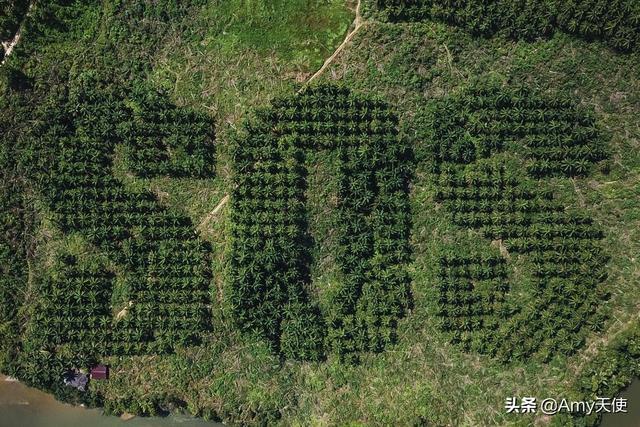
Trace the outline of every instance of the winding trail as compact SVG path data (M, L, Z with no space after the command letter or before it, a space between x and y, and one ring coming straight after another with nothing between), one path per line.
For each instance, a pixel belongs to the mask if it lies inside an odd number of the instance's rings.
M331 56L327 58L321 68L309 78L305 84L298 92L299 93L309 84L321 75L322 75L327 68L331 65L334 60L342 51L348 44L359 30L364 24L361 14L361 0L358 0L356 7L355 14L355 18L352 24L353 29L347 34L343 42L339 45Z
M309 78L298 92L300 93L312 82L324 73L328 67L332 64L335 59L344 49L349 43L357 32L364 26L365 22L362 18L361 11L361 0L358 0L355 11L355 17L353 23L351 24L352 30L348 32L343 41L336 49L331 56L326 59L320 69L317 71ZM197 228L201 228L207 224L228 202L230 198L230 194L226 194L217 205L201 222Z

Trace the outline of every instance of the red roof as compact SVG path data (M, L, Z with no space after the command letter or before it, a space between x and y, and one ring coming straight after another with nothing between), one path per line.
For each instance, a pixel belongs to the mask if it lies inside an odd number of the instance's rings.
M98 365L94 367L90 370L91 375L91 379L108 379L109 373L108 367L104 365Z

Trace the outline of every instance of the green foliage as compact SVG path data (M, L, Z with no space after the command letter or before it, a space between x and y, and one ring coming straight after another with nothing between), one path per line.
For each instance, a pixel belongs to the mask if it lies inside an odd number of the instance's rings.
M13 152L9 145L0 140L0 205L0 369L11 372L14 368L15 362L15 354L18 350L18 345L20 330L19 308L22 304L21 297L27 286L28 271L27 264L27 249L30 243L22 237L27 234L29 222L28 210L25 205L24 182L17 174L14 162ZM0 128L5 129L4 120L0 120ZM8 134L1 139L12 136Z
M616 0L612 1L602 0L564 0L556 2L557 12L556 18L557 26L562 30L588 39L601 39L614 48L623 51L637 51L640 47L640 3L634 0Z
M319 86L304 90L299 96L274 100L271 109L260 111L256 120L247 124L247 136L234 151L236 189L232 196L233 215L232 298L238 324L245 330L255 331L277 344L289 354L312 354L318 357L322 352L296 349L320 349L325 336L306 293L309 282L309 239L307 233L305 201L306 174L304 150L338 150L340 160L337 223L340 252L337 257L343 279L331 303L330 313L324 313L327 330L326 344L330 352L352 360L360 351L380 351L395 340L395 324L409 305L408 276L403 267L408 261L408 183L409 175L408 150L397 137L397 120L385 104L356 96L348 90L332 86ZM292 319L291 312L310 321L305 325Z
M636 322L628 329L623 332L618 336L582 370L577 381L580 391L590 398L598 396L612 396L629 384L633 378L640 376L640 325Z
M122 121L121 101L118 97L100 90L95 80L80 78L72 88L67 99L55 99L53 104L45 104L38 113L31 134L26 138L21 161L23 168L54 214L54 220L64 233L80 232L92 244L107 254L122 270L123 280L128 284L126 300L131 302L125 317L102 326L111 332L109 344L99 354L138 354L171 352L175 347L197 344L202 333L209 328L208 289L210 281L209 248L195 236L193 226L188 218L162 208L152 194L142 191L131 191L111 175L113 151L118 140L113 138ZM111 286L98 275L92 279L104 284L103 291L110 295ZM50 286L58 291L64 290L63 283L54 283ZM91 313L98 317L102 310L97 306ZM135 125L144 130L146 123L141 121Z
M582 368L574 382L574 386L580 399L587 401L595 401L599 397L606 397L613 398L636 378L640 376L640 325L637 321L617 336ZM602 417L602 413L593 413L588 415L583 413L574 413L571 424L577 427L591 427L599 425Z
M269 56L274 54L301 67L312 69L319 67L332 50L342 39L352 18L352 14L342 0L228 0L223 2L210 2L202 11L202 18L210 24L207 33L207 42L220 49L230 52L241 52L248 48Z
M29 7L29 0L0 0L0 41L6 41L12 38L17 31Z
M499 33L512 38L530 40L549 36L558 29L588 39L603 39L613 48L623 51L636 51L640 45L640 7L635 0L618 0L614 1L600 0L487 0L476 1L470 0L455 1L449 0L376 0L376 6L387 14L391 21L411 21L434 20L462 27L475 35L490 36Z
M48 276L42 280L38 287L38 303L31 314L22 345L23 349L20 355L21 362L15 374L30 385L40 388L58 390L61 385L62 375L70 369L88 368L100 360L102 355L108 353L111 342L110 328L112 317L110 306L110 295L113 284L114 275L97 264L80 264L72 255L63 255L58 258Z
M565 394L567 380L557 373L568 372L590 352L569 358L556 358L547 366L532 358L514 367L463 353L446 344L437 327L436 306L439 279L432 274L439 262L430 255L438 234L455 241L461 234L479 235L479 227L453 226L449 209L433 209L432 184L420 176L414 181L413 202L415 261L411 266L416 303L411 317L401 322L399 342L391 353L363 357L360 367L331 362L318 364L281 363L260 344L240 336L223 318L203 346L160 356L108 358L119 369L109 382L101 382L108 410L155 414L174 396L186 403L188 412L198 416L219 416L230 423L251 424L365 423L369 424L498 425L527 422L520 415L510 419L501 409L502 401L486 396L503 396L506 390L521 395ZM135 81L151 69L151 79L168 88L177 104L205 105L217 114L220 139L219 172L214 184L215 192L227 189L225 133L246 110L280 92L290 91L293 79L301 77L334 50L335 42L352 17L341 0L334 2L345 16L341 20L321 21L336 7L324 2L213 1L202 10L188 7L196 2L136 1L72 1L60 9L55 1L42 1L34 12L54 11L51 28L29 34L29 25L9 63L13 72L12 87L33 99L24 111L2 110L2 119L15 116L25 130L33 124L37 105L67 84L80 69L95 68L119 81ZM615 256L608 270L612 277L607 286L615 296L610 303L616 317L625 322L638 303L633 288L637 266L628 255L638 252L637 151L637 65L633 55L619 56L596 45L561 35L545 43L512 43L501 38L489 40L473 39L454 28L435 23L394 25L371 21L358 32L324 77L341 79L367 93L382 93L399 111L401 122L417 147L421 141L414 116L426 98L450 93L474 75L496 74L510 81L524 81L545 90L570 89L581 96L583 105L593 105L600 122L614 134L615 155L610 176L598 175L574 182L596 222L606 228L607 250ZM515 256L505 264L510 271L515 264L516 276L499 283L508 287L505 298L521 291L520 273L528 274L532 255L520 256L509 246L527 242L514 237L503 242ZM566 206L572 202L574 181L553 180L554 198L533 203ZM194 191L193 180L154 180L153 185L171 193L167 201L176 206L174 194ZM181 205L195 217L212 208L211 191L204 191ZM282 320L282 337L314 332L294 317ZM229 234L228 210L221 210L212 239L224 243ZM122 288L132 290L139 278L123 264L113 263L131 285ZM107 107L82 127L103 126L98 118L111 115ZM22 139L18 133L6 134L2 128L0 138L12 145ZM52 383L67 363L52 363ZM321 275L338 259L319 260ZM474 309L480 307L482 292L471 293ZM536 239L535 246L554 248L551 240ZM476 223L470 211L455 220ZM44 353L32 366L44 366L49 355ZM498 256L491 251L476 250L462 253ZM297 316L301 309L291 304L285 311ZM496 317L496 308L490 305L484 318ZM525 150L517 151L505 147L501 152L517 156ZM199 183L197 187L211 189L209 181ZM495 215L511 215L502 206ZM117 143L116 138L102 138L103 143ZM280 59L284 56L303 59L292 62ZM460 337L461 346L468 341L464 332ZM21 259L11 246L12 259ZM159 205L149 194L149 204ZM149 299L166 297L150 293ZM464 187L466 196L475 193ZM528 331L527 322L518 327ZM291 357L287 346L281 351ZM496 299L502 295L496 286Z
M453 340L463 342L465 349L476 349L506 361L525 358L537 353L546 361L556 353L570 354L582 345L588 326L597 330L600 320L596 309L606 295L599 285L607 276L605 265L608 259L597 244L603 233L587 215L567 211L553 199L551 194L519 178L503 166L495 163L471 165L465 171L458 165L449 165L442 168L438 178L439 188L436 196L450 214L452 222L460 227L480 230L489 240L503 241L509 252L528 256L533 278L529 303L510 300L511 306L505 306L501 295L508 291L503 268L496 269L495 258L480 259L476 256L461 261L463 270L451 270L450 265L456 266L449 257L441 260L444 269L441 273L441 303L454 304L439 312L443 319L443 329L451 330L462 323L462 330L454 331ZM495 305L502 306L495 317L488 322L485 317L497 310ZM499 293L500 298L481 290L487 288ZM477 329L484 330L478 335L463 333ZM478 306L477 298L484 301Z
M533 282L528 289L529 298L524 301L510 300L503 263L489 256L472 254L459 260L453 254L441 257L439 311L443 330L452 332L452 342L462 343L464 349L487 353L504 361L519 360L538 354L545 362L557 353L570 354L582 345L589 326L597 330L600 319L596 308L607 295L599 285L608 277L605 266L608 260L596 242L604 236L588 215L567 210L555 200L552 193L522 177L519 164L507 161L505 155L525 145L527 171L537 178L553 175L588 174L591 163L604 157L593 118L581 114L570 102L560 99L544 99L524 89L508 90L475 85L471 89L440 101L432 112L431 140L427 144L431 153L422 157L431 159L437 187L435 199L443 205L455 226L479 230L488 240L499 241L509 253L527 255Z
M230 263L232 271L232 288L230 298L237 324L244 330L256 333L269 340L277 349L281 340L281 321L288 316L282 310L296 310L296 315L311 316L312 309L307 300L305 285L309 280L305 261L308 257L308 248L306 242L306 221L304 207L304 172L301 149L296 147L292 138L277 139L269 134L268 122L248 125L248 137L235 149L234 158L236 188L232 194L232 255ZM301 339L308 334L291 324L285 336L289 340L281 345L289 353L298 353L296 343L304 349L316 347L322 340L322 335L311 342ZM296 332L304 333L300 340L291 334ZM308 328L316 329L318 325L310 324Z
M210 119L207 115L188 108L180 108L172 104L165 94L159 93L140 84L124 101L120 110L125 119L117 125L117 137L125 144L125 163L129 170L142 177L152 177L162 175L168 175L174 177L213 177L215 161L214 157L213 136L214 129Z
M593 164L608 157L608 151L592 114L579 107L575 101L567 97L552 97L540 95L523 86L515 88L503 88L496 84L476 81L462 92L438 102L432 112L433 126L430 143L420 157L427 159L432 154L435 168L444 163L468 164L506 150L523 153L528 160L525 166L531 175L538 178L553 176L583 176L591 172Z
M280 326L281 330L280 343L280 350L283 356L290 359L313 360L320 360L324 355L323 339L325 333L323 321L319 312L314 306L310 308L308 302L293 302L285 306L282 310L284 314Z
M466 351L471 350L481 352L491 352L495 333L500 326L509 317L511 312L505 300L505 296L510 289L507 273L506 261L498 254L488 252L484 253L476 252L467 253L459 248L443 248L439 261L438 302L438 314L440 318L442 330L450 333L452 343L461 344Z
M35 305L29 307L27 325L20 324L20 340L13 352L9 353L10 358L7 372L29 385L53 393L57 399L74 404L82 403L92 407L102 405L102 399L100 395L91 391L84 393L64 385L62 379L64 374L71 369L87 369L99 361L110 345L110 327L112 316L109 301L113 275L97 263L81 263L73 256L67 254L58 257L48 275L36 283L32 281L29 285L35 287L38 295ZM25 302L18 298L9 301L18 307Z

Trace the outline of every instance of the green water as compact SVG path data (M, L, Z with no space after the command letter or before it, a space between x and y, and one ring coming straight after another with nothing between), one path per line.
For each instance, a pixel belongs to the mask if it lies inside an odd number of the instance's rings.
M100 410L88 410L83 408L66 405L56 401L49 395L23 385L17 382L6 381L6 377L0 375L0 427L223 427L222 424L204 421L188 417L146 418L135 418L126 422L119 418L103 416Z
M623 391L619 396L627 399L627 413L605 414L599 427L640 427L640 379L635 379L628 388Z

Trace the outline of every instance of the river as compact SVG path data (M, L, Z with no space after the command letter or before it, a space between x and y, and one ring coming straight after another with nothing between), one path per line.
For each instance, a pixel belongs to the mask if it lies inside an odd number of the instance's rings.
M91 410L64 404L56 401L52 396L14 381L6 381L6 376L0 375L0 427L139 427L223 427L222 424L210 422L184 416L172 416L164 418L141 418L137 417L128 421L124 421L117 417L103 416L101 410L91 409Z
M640 426L640 379L636 378L619 396L627 399L627 413L604 414L600 427L636 427Z

